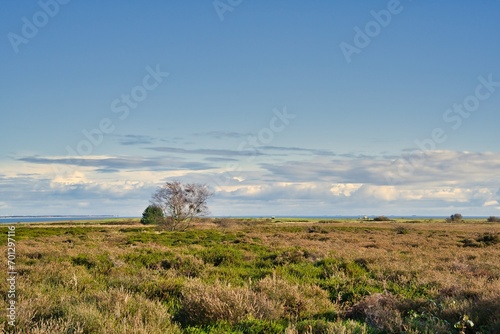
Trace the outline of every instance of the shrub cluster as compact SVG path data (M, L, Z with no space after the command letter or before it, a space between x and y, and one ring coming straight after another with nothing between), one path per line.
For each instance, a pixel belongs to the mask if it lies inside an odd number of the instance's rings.
M272 320L278 320L283 318L294 319L300 319L315 314L331 311L333 306L328 297L328 293L315 285L296 285L275 277L267 277L251 284L241 287L219 282L212 284L207 284L197 279L190 280L185 286L182 294L179 321L191 325L208 325L223 321L227 321L233 325L249 319Z
M374 221L391 221L391 219L385 216L376 216L378 217L374 217L373 220Z
M463 221L463 216L459 213L454 213L456 214L452 214L448 219L447 217L446 222L459 222Z
M153 224L158 225L156 224L161 224L164 220L164 215L163 211L160 206L154 205L149 205L144 211L142 215L141 222L141 223L146 225Z

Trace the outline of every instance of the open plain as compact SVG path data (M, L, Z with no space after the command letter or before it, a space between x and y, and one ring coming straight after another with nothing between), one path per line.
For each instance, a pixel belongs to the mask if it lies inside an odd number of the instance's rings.
M388 222L299 219L214 219L202 219L185 232L171 232L144 225L135 220L117 220L16 225L16 333L339 333L459 333L466 317L474 324L474 328L463 328L466 333L500 333L500 262L500 224L468 220L458 223L447 223L442 220L401 220ZM0 286L1 296L7 296L9 287L5 283ZM7 329L7 317L3 317L1 327ZM7 226L2 226L2 235L6 236ZM0 279L6 283L4 270ZM4 236L1 247L7 247Z

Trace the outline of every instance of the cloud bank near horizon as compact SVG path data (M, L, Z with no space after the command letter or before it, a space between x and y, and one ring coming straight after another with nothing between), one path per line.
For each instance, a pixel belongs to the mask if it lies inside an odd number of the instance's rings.
M0 206L7 214L47 214L58 213L140 215L155 188L167 180L206 183L217 192L210 204L214 215L268 214L281 215L348 215L360 213L377 214L430 214L445 215L452 211L459 211L466 214L491 215L500 213L500 178L496 177L500 168L500 153L483 153L448 151L428 151L412 161L412 171L398 172L398 161L405 158L405 153L399 159L385 156L373 157L349 155L338 156L320 155L285 155L276 153L274 163L255 156L250 163L247 157L242 156L219 160L219 150L202 151L198 161L191 160L191 152L172 150L177 156L137 156L90 156L86 157L26 156L10 161L10 168L3 167L0 182L2 189ZM51 204L46 207L34 209L29 205L42 197ZM397 183L389 184L388 173L399 173ZM288 149L275 148L277 153Z

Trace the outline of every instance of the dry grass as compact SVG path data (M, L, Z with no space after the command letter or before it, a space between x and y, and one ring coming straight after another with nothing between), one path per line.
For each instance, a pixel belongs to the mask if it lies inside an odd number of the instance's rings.
M255 284L254 290L264 295L275 302L284 310L283 315L291 319L300 319L310 317L317 314L322 314L334 311L334 306L328 298L328 293L316 285L304 284L306 285L290 284L288 281L278 278L274 275L271 277L266 277Z
M283 305L269 298L264 294L253 291L248 287L236 287L219 282L211 284L206 284L197 280L192 280L185 286L181 303L181 308L180 317L186 324L197 325L207 325L215 323L219 321L227 321L233 324L249 319L257 319L276 320L283 316L284 312Z
M92 223L85 226L70 224L17 226L17 333L306 333L456 333L453 324L467 314L476 325L475 333L500 333L500 246L497 241L500 234L500 224L479 222L446 223L364 222L287 222L239 220L204 221L188 232L163 232L131 222L116 225ZM16 332L2 318L0 330L12 333ZM7 284L1 284L0 292L7 302ZM2 271L0 279L5 282L7 271Z

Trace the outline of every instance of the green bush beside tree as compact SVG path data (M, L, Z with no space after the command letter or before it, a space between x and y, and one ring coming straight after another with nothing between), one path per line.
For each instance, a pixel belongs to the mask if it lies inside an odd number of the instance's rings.
M162 208L156 205L149 205L144 211L142 215L141 223L146 225L153 224L161 224L164 220L164 214Z

